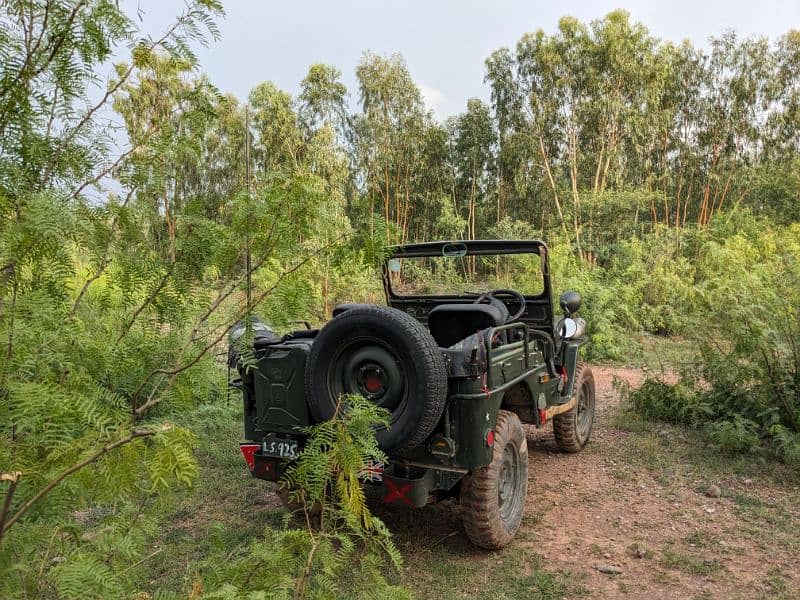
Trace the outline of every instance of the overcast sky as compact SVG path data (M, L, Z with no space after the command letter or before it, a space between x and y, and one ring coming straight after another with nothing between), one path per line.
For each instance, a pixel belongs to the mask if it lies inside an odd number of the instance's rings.
M317 0L224 0L227 17L220 22L221 40L199 53L201 66L220 89L243 98L254 85L268 79L294 94L309 65L320 62L333 64L341 70L354 104L358 99L353 69L366 49L380 54L402 53L430 108L441 118L462 111L469 97L488 98L488 89L483 83L485 58L498 47L513 47L523 33L540 29L553 32L561 15L573 15L586 22L622 7L660 38L679 41L686 38L703 45L709 37L731 28L743 35L765 35L773 38L800 26L800 0L706 0L638 1L470 0ZM157 34L184 7L180 0L123 0L125 6L143 11L143 30Z

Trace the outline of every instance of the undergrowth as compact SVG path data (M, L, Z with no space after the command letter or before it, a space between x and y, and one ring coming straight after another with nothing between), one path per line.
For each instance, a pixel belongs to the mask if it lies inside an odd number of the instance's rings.
M391 534L382 521L369 512L359 476L368 464L387 460L375 441L373 426L379 424L388 425L388 412L359 397L350 396L341 403L333 419L308 428L309 440L298 460L288 469L282 484L290 489L290 497L298 507L295 521L288 515L281 527L267 530L262 538L253 543L244 555L211 572L203 583L210 591L202 597L213 599L230 599L246 597L338 599L343 598L410 598L409 594L401 587L390 582L391 574L399 575L403 559L392 541Z

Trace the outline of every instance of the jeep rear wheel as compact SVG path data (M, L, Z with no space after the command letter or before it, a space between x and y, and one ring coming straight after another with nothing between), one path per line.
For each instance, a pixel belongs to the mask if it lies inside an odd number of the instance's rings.
M461 494L462 518L467 537L477 546L489 549L498 549L509 543L516 533L522 520L526 500L528 477L528 454L525 432L517 415L501 409L498 414L493 445L493 457L490 464L474 471L462 480Z
M576 369L573 393L576 403L572 409L553 418L553 425L556 442L560 449L566 452L575 453L581 450L589 440L593 425L595 410L595 384L593 374L590 367L584 363L579 363Z
M352 308L334 318L320 332L313 344L306 366L306 387L309 410L317 421L332 419L341 396L352 394L361 395L390 412L390 426L376 429L376 437L382 450L399 453L415 447L425 440L439 421L445 406L447 391L447 376L443 357L436 343L420 322L403 312L392 308L365 305Z

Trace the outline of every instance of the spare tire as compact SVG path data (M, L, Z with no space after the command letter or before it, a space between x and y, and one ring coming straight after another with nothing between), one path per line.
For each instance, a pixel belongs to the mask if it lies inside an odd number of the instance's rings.
M364 305L354 307L334 318L322 329L314 342L307 362L306 375L307 400L311 414L317 422L332 419L340 396L351 394L362 395L390 412L390 427L376 427L376 437L381 448L386 452L401 453L421 444L435 428L443 412L447 394L447 375L443 356L436 343L422 324L402 311L384 307Z

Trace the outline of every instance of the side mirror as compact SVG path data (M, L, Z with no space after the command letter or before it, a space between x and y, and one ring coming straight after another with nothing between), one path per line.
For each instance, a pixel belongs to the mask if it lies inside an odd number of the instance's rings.
M581 297L578 292L568 291L562 294L559 299L560 306L566 315L570 315L576 312L580 308L581 302Z
M566 339L579 338L583 336L585 332L586 324L585 320L581 318L574 319L570 317L565 317L558 322L557 327L558 332L562 339Z

